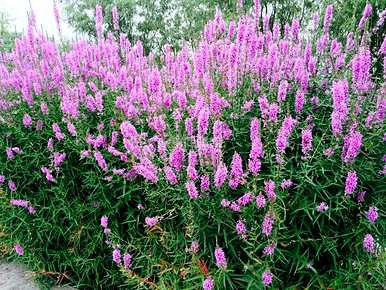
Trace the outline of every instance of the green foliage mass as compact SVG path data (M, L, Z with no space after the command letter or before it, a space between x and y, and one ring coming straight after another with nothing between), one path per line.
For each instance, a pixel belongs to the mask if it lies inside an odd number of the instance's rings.
M113 31L113 27L111 11L114 6L118 7L121 31L126 34L131 42L141 41L146 52L152 51L161 52L165 44L171 44L176 50L185 43L193 47L201 33L202 29L209 19L214 15L216 8L221 8L226 19L236 19L243 12L253 9L253 0L245 0L242 9L237 10L237 1L211 0L160 0L156 1L150 0L118 0L114 1L106 0L61 0L65 4L66 14L69 22L76 30L92 37L96 37L95 24L95 7L98 3L103 7L105 31ZM290 22L295 15L301 15L301 20L306 19L310 12L315 6L312 1L307 0L303 1L281 0L267 1L262 2L262 13L272 12L271 23L278 22L283 26L286 22Z
M7 51L11 51L14 46L15 39L19 36L19 34L15 32L11 31L10 24L11 22L8 16L5 12L0 11L0 52Z

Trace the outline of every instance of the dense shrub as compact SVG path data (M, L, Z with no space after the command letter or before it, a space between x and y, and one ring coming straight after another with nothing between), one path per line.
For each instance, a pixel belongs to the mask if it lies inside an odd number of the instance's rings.
M99 37L96 43L84 41L73 43L70 49L61 52L57 45L38 33L31 17L27 34L17 40L14 51L2 55L0 69L1 80L0 167L2 192L0 203L1 248L3 253L26 263L43 278L54 278L61 282L71 282L80 288L179 289L233 289L292 288L379 289L385 286L385 148L385 81L371 78L373 57L367 47L367 21L372 7L367 6L356 32L348 35L345 45L328 36L334 7L328 6L321 22L316 16L311 33L302 32L297 19L283 28L276 24L270 32L268 16L260 19L258 0L254 13L243 17L236 23L223 21L220 10L205 27L201 41L194 51L183 49L175 55L168 46L160 58L144 55L141 43L130 44L123 34L116 40L111 33L104 40L101 10L97 7L96 27ZM386 53L386 40L375 57L383 58Z

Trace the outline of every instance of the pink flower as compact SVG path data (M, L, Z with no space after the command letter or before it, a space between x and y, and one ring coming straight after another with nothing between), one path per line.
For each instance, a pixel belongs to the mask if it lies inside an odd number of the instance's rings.
M104 171L108 171L108 167L106 162L103 156L99 151L95 151L94 153L94 157L97 162L98 166Z
M344 123L345 123L347 118L348 112L349 90L348 81L344 79L345 80L338 80L333 82L332 92L333 100L333 112L331 116L331 125L333 133L336 136L342 133Z
M244 194L239 198L237 200L237 204L239 204L241 206L245 206L252 202L253 198L253 194L249 192L248 192Z
M27 128L31 126L32 124L32 118L27 114L25 114L23 118L23 125Z
M58 31L59 31L60 34L61 32L61 28L60 23L61 23L60 19L60 15L58 7L56 1L54 1L53 11L54 13L56 23Z
M355 159L359 153L362 145L362 134L357 131L353 131L355 132L350 132L344 139L344 143L341 157L344 162L347 163L352 163Z
M222 199L221 201L221 205L224 209L225 208L230 206L230 201L226 199Z
M242 111L245 112L249 112L252 108L254 104L254 101L252 100L249 100L245 101L242 107Z
M12 199L11 198L10 203L13 206L17 206L25 208L28 208L29 202L25 200L17 199Z
M268 245L264 248L263 253L263 255L268 256L273 256L274 252L276 248L276 244L274 243L272 243Z
M70 134L74 137L76 137L77 133L75 126L70 122L67 122L67 129Z
M55 135L55 138L59 141L63 140L65 137L63 133L62 133L60 128L58 124L57 123L53 123L55 124L52 124L52 129Z
M384 38L379 50L379 54L382 55L386 56L386 37ZM385 16L386 14L386 13L384 14Z
M367 3L364 9L362 17L360 20L359 25L358 23L358 27L361 31L363 29L368 18L371 16L372 12L372 5L369 3Z
M360 192L358 192L357 195L357 200L359 203L364 202L365 196L366 196L366 192L364 191Z
M312 141L313 139L312 134L312 130L310 129L306 129L302 130L302 144L301 142L302 148L302 153L305 155L307 155L312 148Z
M24 251L23 247L19 244L15 244L14 247L15 252L20 256L24 256Z
M120 128L121 133L124 138L135 139L137 139L138 135L136 128L131 124L127 121L125 121L121 123Z
M197 123L198 121L198 133L201 135L206 135L208 128L209 123L210 111L205 107L203 107L200 111L199 113Z
M299 20L295 18L296 19L293 19L291 26L291 30L292 36L294 40L298 39L298 35L300 30L300 24Z
M220 268L226 269L227 267L227 263L226 259L225 254L222 248L217 247L215 250L215 253L216 265Z
M241 211L241 207L240 204L239 204L235 202L231 202L229 206L230 209L235 212L239 212Z
M282 184L281 182L281 187L283 190L286 189L290 188L293 184L293 182L291 180L287 179L283 179Z
M273 276L271 272L270 271L266 271L262 273L262 281L265 286L269 286L272 282Z
M328 5L325 10L324 20L323 25L324 33L328 33L330 26L332 18L333 12L333 5Z
M159 217L155 216L157 217L146 217L145 220L145 224L150 227L153 227L158 224L159 220Z
M323 212L327 210L328 210L329 206L324 202L322 202L317 206L316 210L319 212Z
M157 183L158 181L158 168L147 158L142 158L139 163L134 165L133 168L134 171L131 173L135 173L142 176L148 181L152 183Z
M48 113L48 107L47 103L43 102L40 104L40 106L41 112L45 115L49 114Z
M193 240L195 241L192 241L190 248L190 251L195 254L197 254L199 250L200 246L199 248L199 242L197 240Z
M367 212L367 218L370 222L374 224L378 218L378 209L376 207L372 206L371 206Z
M55 182L55 178L53 177L52 172L49 168L45 167L42 167L41 170L44 175L45 175L46 179L50 182Z
M182 170L183 163L184 159L184 149L182 144L180 143L174 147L174 148L169 157L169 164L178 172Z
M263 221L262 228L262 233L267 237L271 235L274 221L271 215L270 214L266 214Z
M289 85L287 80L282 80L280 83L278 90L277 101L280 103L285 101L287 94L287 90L288 92Z
M6 151L7 159L10 160L14 159L15 156L14 153L11 148L7 147L9 148L6 148Z
M36 209L31 206L27 206L29 207L27 209L29 214L32 215L36 214Z
M213 278L209 277L208 277L204 280L203 285L203 290L210 290L214 289L214 282Z
M36 123L36 131L40 131L44 129L43 128L44 124L42 120L37 120Z
M354 89L359 93L366 93L370 89L372 85L370 73L371 67L371 53L369 49L365 47L360 47L358 54L354 56L351 62L352 67L353 85Z
M113 260L116 264L120 264L121 262L121 253L119 249L117 248L116 247L113 251L112 257L113 255Z
M302 110L304 106L305 100L305 93L303 91L299 90L296 94L295 99L295 111L296 113L300 113Z
M195 167L197 165L198 157L197 153L194 151L189 151L188 158L188 164L191 166Z
M323 153L325 156L329 157L333 156L334 152L334 149L332 148L328 148L324 150Z
M262 208L264 208L266 204L266 200L264 196L261 194L259 194L256 198L256 204L259 209Z
M119 31L119 19L118 10L116 6L113 6L112 10L112 14L114 30Z
M263 146L260 135L260 126L259 122L257 118L253 118L250 125L250 129L251 149L249 154L248 167L249 171L255 176L258 174L261 169L261 162L258 158L262 158L264 153Z
M98 4L95 9L95 16L96 28L97 36L98 40L102 39L103 35L103 15L102 6Z
M10 191L15 192L17 189L15 182L11 180L9 180L8 183L8 187Z
M102 216L100 222L102 227L104 228L108 228L108 217L106 216Z
M193 120L191 118L187 118L185 121L185 130L188 136L192 136L193 134Z
M86 150L82 150L80 156L81 154L81 158L86 158L90 156L90 151Z
M275 103L271 103L273 104L270 104L268 113L269 121L272 122L276 122L277 120L280 109L280 107Z
M236 231L238 235L245 235L247 231L244 221L240 220L238 220L236 224Z
M47 146L48 150L53 151L54 147L54 142L53 144L54 140L51 138L49 138L47 144Z
M370 234L366 234L363 240L363 246L366 251L370 253L374 253L375 251L375 241L372 235Z
M144 205L142 204L138 204L137 207L137 209L141 210L145 209Z
M261 168L261 162L260 160L256 158L254 159L250 158L248 161L248 168L251 173L255 176L260 172Z
M126 253L125 253L123 257L123 261L124 267L127 271L131 266L132 260L132 256L130 254Z
M202 177L201 175L200 181L201 179L200 187L201 191L208 191L210 188L210 181L209 176L205 175L203 175Z
M318 12L316 12L312 15L313 31L314 31L318 29L320 18L320 16Z
M16 154L20 154L21 153L21 149L18 147L13 147L11 148L14 153Z
M264 95L263 95L258 98L258 102L261 113L263 117L263 119L266 119L269 113L269 102L266 96Z
M353 194L357 186L357 175L355 171L349 171L347 175L345 185L345 194L348 195L349 195Z
M242 176L243 175L242 160L240 156L237 152L235 152L232 159L230 177L229 181L229 185L232 189L236 189L241 182Z
M221 188L224 183L228 173L227 170L226 166L222 163L220 163L217 168L216 173L215 171L214 182L215 186L217 189Z
M288 139L291 133L295 126L296 122L291 116L285 118L279 131L276 141L276 147L279 152L284 152L286 148L288 145Z
M190 199L197 199L199 196L199 194L193 181L188 181L185 186L187 191L188 191L188 196L189 194Z
M270 201L274 201L276 199L276 195L275 190L276 186L274 182L275 181L269 180L264 182L265 185L264 190L267 196Z
M163 169L166 179L170 184L174 185L178 183L178 180L176 175L173 170L170 166L165 166Z
M194 166L190 165L188 165L187 168L187 174L188 178L192 180L196 180L198 178L198 174L196 168Z
M53 154L54 160L54 165L56 168L60 167L60 166L65 159L66 155L65 153L54 152Z

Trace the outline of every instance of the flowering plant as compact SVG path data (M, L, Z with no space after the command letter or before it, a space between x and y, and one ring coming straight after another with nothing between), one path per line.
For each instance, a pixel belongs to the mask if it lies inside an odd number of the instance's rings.
M236 21L226 22L219 11L205 27L199 44L192 52L185 47L176 53L167 45L158 63L153 54L144 55L141 43L131 44L123 34L115 38L113 32L103 33L103 7L96 6L97 42L81 40L73 43L68 50L61 51L55 43L38 33L32 15L26 35L16 41L14 50L1 56L0 68L1 144L1 185L6 192L6 202L1 201L0 221L20 257L36 268L36 261L44 261L59 271L70 272L71 279L81 287L148 287L156 289L259 289L263 287L338 287L360 284L378 288L385 280L380 265L385 262L385 224L384 220L385 188L385 126L386 93L385 80L371 79L372 57L368 49L366 21L373 10L366 5L357 33L350 33L344 44L328 35L334 8L327 6L322 23L315 21L312 35L302 32L298 18L283 27L274 22L271 29L269 16L260 17L260 3L256 0L254 11ZM376 56L386 57L386 39ZM115 29L119 31L119 12L114 9Z

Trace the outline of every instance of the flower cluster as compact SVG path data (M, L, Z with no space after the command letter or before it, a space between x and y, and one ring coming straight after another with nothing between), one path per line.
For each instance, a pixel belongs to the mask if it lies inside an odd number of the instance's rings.
M32 215L36 213L36 209L31 206L29 201L17 199L13 199L11 200L10 201L10 205L15 206L21 207L27 209L28 213Z

